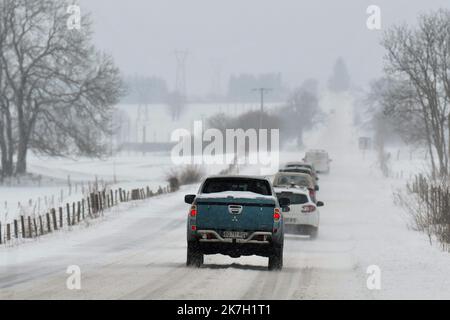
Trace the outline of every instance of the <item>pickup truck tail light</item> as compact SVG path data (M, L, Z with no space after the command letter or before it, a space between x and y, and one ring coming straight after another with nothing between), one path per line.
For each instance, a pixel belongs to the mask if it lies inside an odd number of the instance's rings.
M303 212L301 213L310 213L315 211L316 210L316 206L312 205L306 205L304 206L303 206L301 211Z
M273 215L275 223L276 221L277 223L280 219L281 217L280 209L279 208L275 208L274 211L274 215Z
M192 205L190 211L190 216L194 218L197 216L197 207L194 205Z

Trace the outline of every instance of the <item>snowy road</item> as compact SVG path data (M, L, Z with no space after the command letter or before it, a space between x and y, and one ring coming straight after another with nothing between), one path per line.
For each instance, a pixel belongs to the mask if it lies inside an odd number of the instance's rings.
M383 179L373 165L373 159L369 156L363 161L361 154L352 147L352 131L341 128L351 128L351 108L344 103L342 107L317 137L316 146L329 149L333 159L331 174L321 177L319 198L326 203L321 212L320 236L315 240L290 235L286 235L284 269L280 272L267 272L267 258L247 257L233 259L222 256L206 256L204 266L199 269L185 268L185 221L187 207L183 202L182 194L196 191L196 187L185 188L181 192L139 203L120 213L112 213L106 221L94 227L82 229L18 247L0 249L0 299L52 299L56 298L95 299L313 299L450 298L449 255L429 245L422 234L407 230L405 218L400 209L392 204L392 192L389 180ZM78 265L82 272L82 290L67 290L65 269L70 265ZM368 290L366 284L366 268L374 264L381 268L381 290L375 291ZM287 154L286 159L294 156Z

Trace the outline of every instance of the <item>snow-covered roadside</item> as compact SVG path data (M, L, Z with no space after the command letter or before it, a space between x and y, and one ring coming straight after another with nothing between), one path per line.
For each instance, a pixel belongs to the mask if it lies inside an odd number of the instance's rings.
M148 199L121 203L117 206L105 211L104 215L94 220L87 220L79 225L70 227L73 232L68 232L64 231L51 233L34 241L29 241L20 245L20 247L10 246L0 247L0 267L4 267L16 263L25 263L57 254L62 254L84 242L95 242L100 243L102 238L112 234L119 233L136 223L144 216L151 215L156 216L160 213L164 212L162 203L166 202L170 203L174 199L180 199L184 193L188 193L195 189L196 185L192 186L182 186L178 192L156 196Z
M351 128L351 99L347 97L327 97L322 102L336 104L336 113L308 146L328 149L333 159L330 175L320 175L319 199L325 201L325 207L321 208L321 221L319 237L313 241L294 235L286 235L284 269L280 272L267 272L267 259L253 256L234 259L218 255L206 256L204 267L197 269L185 268L185 236L187 205L183 203L183 194L196 192L197 186L185 186L179 192L137 203L96 227L62 235L64 240L28 244L22 247L0 251L0 298L15 298L138 299L370 299L383 299L450 298L450 278L447 271L450 260L449 254L429 245L423 234L409 230L402 209L393 205L391 180L383 177L375 164L376 154L368 153L364 159L356 147L357 135ZM79 265L82 271L82 290L75 291L65 288L67 276L64 272L68 265ZM375 264L381 268L381 290L368 290L366 268ZM299 152L283 152L282 159L290 160L299 156ZM246 173L252 174L252 167L247 167Z
M349 108L351 101L342 105L341 112L337 111L336 118L328 124L329 133L323 132L328 139L320 139L326 143L326 148L336 155L333 164L333 182L327 184L321 195L326 203L331 204L334 215L328 217L330 223L340 221L347 226L348 236L353 239L353 254L357 262L355 266L360 268L364 272L369 265L378 265L382 273L381 290L370 291L373 298L388 299L446 299L450 298L450 278L448 274L448 266L450 262L450 255L430 245L425 235L408 229L409 218L401 208L393 204L393 193L404 180L383 177L376 163L377 159L375 152L369 152L364 157L356 147L357 139L356 131L342 132L347 128L351 128L352 117ZM409 167L403 166L404 170L413 170L424 163L419 159L414 163L409 163Z

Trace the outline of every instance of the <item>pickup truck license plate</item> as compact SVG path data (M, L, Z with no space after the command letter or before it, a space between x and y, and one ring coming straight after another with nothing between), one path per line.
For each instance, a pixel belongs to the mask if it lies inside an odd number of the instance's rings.
M230 238L243 239L247 238L248 234L247 232L228 231L227 231L224 231L223 236L225 238Z

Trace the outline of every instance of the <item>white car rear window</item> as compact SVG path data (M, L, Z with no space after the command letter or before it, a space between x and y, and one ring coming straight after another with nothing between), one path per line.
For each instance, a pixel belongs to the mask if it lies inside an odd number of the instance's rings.
M308 197L304 194L299 194L288 192L283 192L281 193L277 193L277 197L278 199L282 198L286 198L290 199L291 205L302 204L308 203L309 201Z

